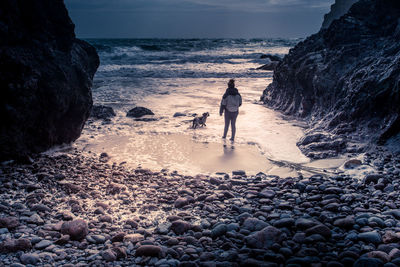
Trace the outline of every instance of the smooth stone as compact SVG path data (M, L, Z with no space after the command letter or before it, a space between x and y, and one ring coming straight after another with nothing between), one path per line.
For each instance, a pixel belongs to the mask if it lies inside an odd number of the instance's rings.
M20 256L20 261L24 264L30 264L35 265L40 262L40 258L38 254L36 253L25 253Z
M192 228L192 226L188 223L184 221L180 220L175 220L177 221L173 221L170 227L170 231L171 229L175 234L180 235L186 232Z
M102 257L105 261L112 262L116 260L117 260L117 256L115 252L113 250L109 249L106 250L101 253Z
M381 236L378 232L374 231L370 231L372 232L366 232L358 234L358 239L367 243L371 243L378 244L382 242L382 240Z
M212 237L215 238L219 237L226 234L227 230L227 225L225 224L220 224L218 225L211 230Z
M375 258L361 258L354 262L354 263L353 267L383 267L384 263L380 260Z
M162 252L161 248L159 246L151 245L142 245L136 249L135 256L137 257L142 256L157 257L161 256Z
M274 243L281 243L282 241L286 239L286 234L284 233L278 229L272 226L267 226L265 228L246 237L245 240L248 246L258 248L262 248L267 249L271 248Z
M305 233L307 236L315 234L319 234L324 237L328 239L329 238L330 238L332 234L330 229L327 226L320 224L313 227L309 228L305 231Z
M248 230L252 232L257 231L258 231L265 228L266 227L270 225L264 221L261 220L257 218L250 217L250 218L245 219L245 220L243 223L242 228Z
M70 236L71 240L75 240L79 241L83 239L87 236L88 232L88 226L86 221L81 219L76 219L78 220L69 221L62 224L61 231L62 234L66 234Z
M273 223L273 226L279 228L288 227L288 228L293 226L295 223L294 219L292 218L283 218L278 220Z
M52 243L52 242L48 240L43 240L41 241L34 246L36 250L37 249L41 250L43 249L53 244Z

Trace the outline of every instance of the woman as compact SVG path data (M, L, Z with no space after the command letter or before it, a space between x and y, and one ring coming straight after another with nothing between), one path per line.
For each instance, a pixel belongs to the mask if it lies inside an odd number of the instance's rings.
M225 110L225 122L224 133L222 138L226 138L227 133L229 128L229 124L231 124L231 130L232 132L230 141L234 141L236 130L236 121L238 114L239 107L242 103L242 98L238 91L235 87L235 79L230 79L228 83L228 87L224 95L223 95L220 107L220 117Z

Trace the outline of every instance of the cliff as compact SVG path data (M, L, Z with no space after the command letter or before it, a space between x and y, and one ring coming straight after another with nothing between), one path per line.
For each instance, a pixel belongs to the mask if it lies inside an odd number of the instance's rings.
M355 143L368 143L383 142L400 132L400 14L400 2L393 0L361 0L353 6L347 14L332 23L329 28L324 29L295 46L276 68L272 82L263 93L262 99L264 103L287 114L306 119L311 127L298 145L307 156L314 158L323 158L333 156L343 152L356 152L361 150Z
M15 0L1 0L0 5L0 112L1 116L0 131L0 160L24 157L32 153L41 152L57 144L68 143L78 138L86 120L89 115L92 104L91 89L93 76L99 64L99 58L94 48L87 43L75 38L74 27L62 0L37 0L33 1Z
M328 28L333 21L339 18L347 13L353 4L357 2L359 0L336 0L334 4L331 7L331 9L329 13L324 15L324 20L322 25L322 29L324 29Z

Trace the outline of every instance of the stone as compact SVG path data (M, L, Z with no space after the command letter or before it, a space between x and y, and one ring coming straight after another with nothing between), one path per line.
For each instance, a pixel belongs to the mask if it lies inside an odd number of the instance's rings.
M75 220L66 222L62 224L61 231L62 234L65 234L70 236L71 240L78 240L78 241L82 240L87 236L88 232L88 226L86 221L82 219L77 219Z
M251 217L244 220L242 227L243 228L252 232L256 231L260 231L260 230L265 228L266 227L270 225L264 221L261 220L256 218Z
M111 242L115 243L113 242L121 242L123 241L126 234L127 233L121 232L118 233L113 236L112 235Z
M335 0L334 4L332 6L331 4L330 12L324 15L324 19L322 24L321 29L327 29L331 24L334 20L338 19L342 16L346 14L353 4L360 0Z
M102 258L106 261L108 262L112 262L117 260L117 256L115 252L111 249L108 249L104 251L101 254Z
M271 199L274 198L275 194L276 194L275 191L266 189L263 190L259 193L259 197L262 198L267 198Z
M174 203L174 206L177 208L181 208L189 204L189 203L188 199L183 197L179 197Z
M135 255L136 257L143 256L155 257L159 257L162 255L162 251L160 247L159 246L151 245L142 245L136 249Z
M41 261L39 255L35 253L25 253L20 256L20 261L24 264L28 264L35 265Z
M42 240L38 243L34 245L35 249L39 249L40 250L44 249L49 246L52 245L52 242L48 240Z
M111 216L109 215L102 215L99 217L99 221L102 222L112 223L112 221L113 221Z
M263 249L267 249L271 248L274 243L280 243L284 240L286 239L286 235L283 233L278 229L272 226L268 226L263 229L250 235L245 238L246 244L251 247Z
M90 117L97 119L99 119L106 120L116 116L116 115L112 107L108 107L103 105L94 105L91 110Z
M227 225L225 224L220 224L216 226L211 230L211 234L213 238L216 238L226 234L227 230Z
M345 162L344 167L346 169L353 169L362 165L362 164L361 160L356 159L352 159Z
M192 226L188 223L184 221L180 220L175 220L177 221L173 221L170 227L170 231L171 229L175 234L180 235L186 232L192 228Z
M2 127L0 139L8 142L0 142L0 161L12 158L29 162L29 154L42 152L55 145L70 143L78 138L89 115L92 104L91 90L93 78L99 64L99 59L94 47L75 37L74 27L63 1L39 0L21 5L12 0L3 0L0 8L3 14L0 19L0 49L0 59L3 63L0 67L0 85L2 89L0 109L2 110Z
M134 244L144 240L144 236L143 235L138 233L133 233L135 234L128 234L124 236L123 241L126 242L130 242L134 243Z
M372 258L359 258L356 262L355 260L353 267L383 267L384 264L383 263L380 259Z
M382 251L370 251L372 252L368 252L367 255L370 258L376 258L381 260L385 263L389 262L390 260L390 256L386 253Z
M283 218L278 220L273 223L273 226L279 228L287 227L288 228L292 227L295 223L294 219L292 218Z
M390 243L395 243L400 241L400 234L392 231L386 231L382 238L383 243L387 244Z
M43 204L38 204L33 206L32 205L31 211L47 212L51 210L49 207Z
M177 112L175 113L174 113L173 117L182 117L187 115L185 113Z
M246 175L245 171L243 170L235 170L237 171L232 171L232 175L242 176Z
M381 236L378 232L374 231L370 231L372 232L366 232L358 234L358 239L367 243L371 243L378 244L382 242L382 240Z
M377 184L379 179L383 178L383 176L379 174L369 174L365 176L363 180L364 183L367 184L371 183L371 182L376 184L376 182Z
M136 107L130 110L129 110L126 116L129 117L139 118L146 115L154 115L154 114L151 110L144 107Z
M55 241L55 244L60 245L64 245L68 243L70 239L70 236L68 235L62 235L60 238Z
M330 238L332 234L330 229L326 226L322 224L320 224L313 227L309 228L305 231L305 233L308 237L309 236L314 234L318 234L328 239Z
M368 149L363 145L355 145L349 142L358 136L363 136L363 142L368 144L375 143L384 144L388 139L397 135L400 131L397 118L400 111L397 98L392 96L397 95L398 73L400 69L400 58L397 52L400 46L399 42L392 42L399 37L398 25L399 13L398 3L394 1L389 1L382 4L378 1L357 1L348 12L340 17L333 16L335 19L333 23L327 23L328 27L323 29L300 42L290 51L276 67L272 81L264 91L261 100L267 105L288 115L303 119L311 125L305 136L323 133L324 137L307 143L303 137L298 143L300 150L307 156L314 159L332 157L348 151L359 153ZM389 34L382 31L383 26L392 29ZM349 44L361 44L356 48ZM370 71L370 66L374 66L374 73ZM347 5L347 1L339 0ZM377 41L381 45L374 45ZM368 106L368 112L364 111Z
M6 228L10 230L14 229L20 225L18 218L14 217L2 217L4 218L0 218L0 228Z
M32 247L31 241L25 238L20 238L16 240L14 239L7 239L0 243L0 252L9 252L26 251L31 249Z
M355 223L355 221L354 216L347 216L347 217L335 220L333 224L338 227L343 228L352 229Z
M303 230L306 229L310 228L316 225L318 223L314 221L309 219L304 218L300 218L295 221L295 227Z

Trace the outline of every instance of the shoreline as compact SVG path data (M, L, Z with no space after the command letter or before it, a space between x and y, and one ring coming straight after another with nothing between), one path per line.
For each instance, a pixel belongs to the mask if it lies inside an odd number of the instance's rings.
M378 172L361 180L344 175L281 178L276 176L258 175L247 175L243 173L212 175L182 175L176 172L154 172L144 169L128 169L122 166L107 164L94 157L86 157L76 151L51 157L42 154L32 165L9 164L1 166L0 178L2 182L0 214L0 258L6 267L16 263L43 265L65 266L94 265L121 265L179 266L183 264L194 266L278 266L283 263L304 265L315 263L327 264L335 262L341 264L382 261L396 263L399 255L400 227L399 158L368 154L362 161L376 165ZM68 229L68 222L77 222L78 218L84 221L84 228Z

